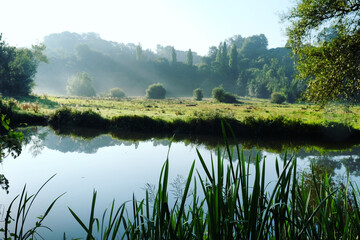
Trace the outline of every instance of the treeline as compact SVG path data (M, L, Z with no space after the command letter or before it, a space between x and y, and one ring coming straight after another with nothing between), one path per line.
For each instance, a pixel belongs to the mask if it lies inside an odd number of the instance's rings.
M81 34L66 32L46 36L42 45L36 46L32 49L18 49L7 46L3 41L1 46L9 51L18 52L16 56L22 59L15 62L24 69L31 69L27 78L17 78L20 82L18 87L6 86L4 78L0 79L2 86L0 90L3 95L17 95L10 89L19 89L26 86L20 94L28 94L35 84L35 92L54 94L67 94L68 85L78 74L87 73L97 95L105 95L113 88L121 88L127 96L144 96L149 84L160 83L165 87L167 97L192 96L194 89L201 88L205 97L209 97L213 88L221 86L228 92L242 96L250 96L268 99L273 92L279 92L285 95L288 102L294 102L305 88L303 83L295 80L294 62L288 49L282 48L268 49L268 42L266 37L262 34L244 38L238 34L222 42L217 46L210 46L207 56L200 56L191 50L185 51L176 50L173 46L158 46L155 52L142 48L140 44L125 44L103 40L97 33ZM0 54L2 72L11 76L9 68L3 68L6 55ZM12 71L18 74L24 72L20 68ZM27 67L25 59L31 63L31 68ZM33 80L37 69L37 75Z

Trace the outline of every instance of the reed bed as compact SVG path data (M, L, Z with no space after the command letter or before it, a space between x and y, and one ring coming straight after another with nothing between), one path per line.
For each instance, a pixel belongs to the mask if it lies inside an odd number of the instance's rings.
M87 227L70 207L71 213L84 230L87 239L358 239L360 231L360 211L359 207L360 193L359 189L348 182L345 186L333 184L331 179L325 172L322 177L316 176L314 172L307 174L298 174L296 166L296 156L288 157L284 154L282 168L279 160L275 161L277 180L271 187L265 180L265 159L255 158L255 172L250 173L250 159L245 159L243 152L237 147L231 148L227 142L225 127L223 125L223 133L225 137L227 153L229 160L225 162L219 147L216 159L211 159L211 163L208 167L198 151L198 157L206 177L200 175L195 168L195 162L191 165L181 200L170 206L168 193L169 159L164 163L160 176L155 201L151 202L147 191L145 199L137 200L135 196L127 208L125 203L115 210L113 202L107 221L107 209L104 213L101 221L93 215L96 201L96 193L94 191L89 222ZM192 187L192 196L187 198Z

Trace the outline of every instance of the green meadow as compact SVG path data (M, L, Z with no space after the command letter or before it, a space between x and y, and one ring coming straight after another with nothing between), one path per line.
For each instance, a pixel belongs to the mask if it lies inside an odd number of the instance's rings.
M11 102L17 111L24 113L34 113L47 116L51 116L56 110L64 107L78 111L86 111L90 110L98 114L104 118L110 119L116 116L146 116L155 119L159 119L167 121L198 119L210 119L215 117L235 119L239 121L243 121L247 118L264 119L273 119L279 117L283 117L291 121L298 121L302 123L311 125L316 124L325 126L330 123L339 123L351 126L356 129L360 129L360 123L357 116L360 114L360 107L355 105L349 106L338 104L329 104L322 108L316 105L308 104L275 104L266 99L246 98L240 98L238 103L234 104L220 103L210 98L206 98L201 101L196 101L191 98L170 98L162 100L153 100L140 97L136 98L117 99L105 98L76 98L49 96L43 95L26 98L22 98L15 100L6 98L5 102Z

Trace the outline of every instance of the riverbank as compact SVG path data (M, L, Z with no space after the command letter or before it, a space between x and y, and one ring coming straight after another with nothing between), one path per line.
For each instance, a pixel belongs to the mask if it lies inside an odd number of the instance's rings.
M1 112L6 114L11 119L12 123L18 126L26 123L30 125L49 125L58 132L70 132L78 128L89 128L113 133L126 132L139 132L151 134L182 135L194 136L199 135L221 137L221 122L225 121L231 126L237 137L244 139L264 139L336 142L350 142L355 144L360 142L360 126L357 119L360 110L358 106L351 109L336 105L321 109L315 106L302 104L287 104L283 105L273 104L266 100L254 99L243 99L237 104L228 104L218 103L208 99L204 101L194 101L190 99L180 99L150 100L138 98L134 99L98 99L78 98L42 97L14 100L3 100L1 107Z

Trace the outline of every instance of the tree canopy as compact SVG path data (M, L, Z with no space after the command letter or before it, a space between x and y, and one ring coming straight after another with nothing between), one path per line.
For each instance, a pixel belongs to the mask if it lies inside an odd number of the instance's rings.
M296 58L299 79L306 80L308 85L305 95L308 100L322 104L335 100L355 102L359 102L360 86L360 1L334 0L335 1L322 0L300 0L297 4L284 19L290 23L287 32L289 39L289 44Z
M93 86L93 80L89 74L85 72L80 72L82 73L77 73L76 75L71 77L71 78L68 82L67 88L67 92L70 96L71 95L89 97L97 96Z
M6 96L28 95L31 91L34 86L34 78L37 71L37 68L40 62L47 62L47 59L43 52L45 49L45 45L34 45L31 49L23 48L17 48L9 46L2 40L2 34L0 34L0 93Z

